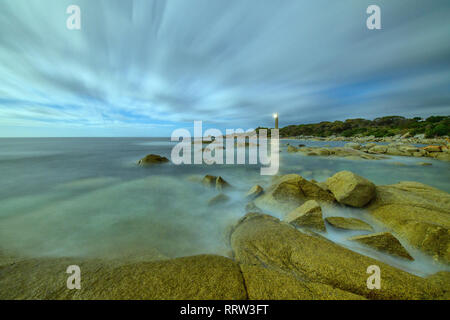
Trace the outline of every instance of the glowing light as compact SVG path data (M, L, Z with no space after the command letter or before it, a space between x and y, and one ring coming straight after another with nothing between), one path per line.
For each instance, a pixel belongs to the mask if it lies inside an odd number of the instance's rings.
M273 116L273 118L278 118L278 113L274 113Z

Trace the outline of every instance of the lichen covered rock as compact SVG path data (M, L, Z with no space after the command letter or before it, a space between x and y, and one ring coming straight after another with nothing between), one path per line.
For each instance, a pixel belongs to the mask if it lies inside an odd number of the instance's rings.
M143 299L147 300L170 299L174 300L209 299L246 299L247 295L241 271L238 264L228 258L211 255L201 255L153 262L125 263L114 261L90 260L60 258L56 259L45 258L22 261L18 263L2 268L2 272L8 276L0 277L0 299ZM68 276L66 272L67 267L74 264L79 265L82 272L81 290L68 290L66 285Z
M348 239L352 241L356 241L373 248L386 253L410 260L414 260L414 259L401 244L398 239L394 237L391 233L385 232L376 233L367 235L356 236Z
M324 231L326 230L324 222L322 215L322 211L320 205L317 201L313 200L309 200L299 207L292 211L286 216L285 221L292 224L296 226L313 228L320 231Z
M340 171L326 181L327 187L333 194L338 202L354 207L363 207L371 201L375 196L375 186L373 183L366 179L349 171Z
M405 240L413 246L431 255L434 259L449 263L450 261L450 194L418 182L402 182L392 185L376 187L376 199L367 207L372 216L387 226L397 234L400 238Z
M272 269L257 265L250 265L242 264L241 269L247 289L248 299L253 300L343 300L360 300L365 298L358 295L321 283L302 280L291 273L276 269Z
M296 229L290 225L270 216L258 214L251 214L250 216L243 218L235 228L231 236L231 244L236 261L241 264L262 266L268 269L281 270L299 279L306 281L325 284L335 288L369 298L378 299L432 299L443 295L442 289L434 285L429 281L390 266L374 259L361 255L334 243L322 237L306 234ZM367 288L367 268L372 265L378 265L382 271L382 290L371 290Z
M438 297L439 299L446 300L450 300L450 272L446 271L441 271L433 274L427 277L427 281L428 279L434 286L439 287L443 289L443 293L442 296Z
M256 205L261 208L270 208L288 213L289 212L301 205L306 201L312 199L320 201L333 202L334 198L332 194L313 183L296 174L288 174L275 179L274 183L268 188L264 194L255 200Z
M355 218L335 217L329 217L325 218L325 221L334 227L340 229L352 230L373 231L373 228L367 223L361 220Z

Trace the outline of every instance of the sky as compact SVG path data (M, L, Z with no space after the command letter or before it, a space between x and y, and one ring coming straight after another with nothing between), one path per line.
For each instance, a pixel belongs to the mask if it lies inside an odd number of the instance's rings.
M273 126L272 113L279 112L281 126L294 124L396 115L409 116L450 115L450 0L313 0L169 0L1 0L0 5L0 137L170 136L175 129L193 127L193 121L203 121L204 128L231 129ZM368 30L366 9L373 3L381 8L381 30ZM70 15L65 12L69 5L79 5L81 12L81 30L69 30L65 24Z

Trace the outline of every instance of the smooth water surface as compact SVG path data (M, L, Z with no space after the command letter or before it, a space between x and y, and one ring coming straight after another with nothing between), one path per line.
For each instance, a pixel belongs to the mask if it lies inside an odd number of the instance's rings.
M255 183L267 188L272 180L272 176L260 176L260 165L175 165L171 163L145 168L137 166L137 160L148 154L157 154L170 158L172 148L176 143L166 138L42 138L16 139L0 139L0 248L12 253L36 257L41 256L72 256L117 257L133 254L142 255L156 251L167 258L205 253L212 253L226 255L230 250L225 241L226 231L236 220L245 214L246 201L242 195ZM377 184L390 184L405 180L422 182L446 191L450 191L449 163L429 159L394 157L381 161L370 160L357 161L335 158L311 157L286 152L286 143L295 144L342 146L345 142L324 142L281 140L280 173L298 173L306 178L322 181L340 170L350 170L365 177ZM413 263L398 260L349 243L345 239L354 233L339 232L328 227L327 237L360 252L419 274L425 274L445 268L410 248L417 261ZM232 201L223 206L209 207L206 202L218 192L206 188L199 182L205 174L220 175L235 187L230 194ZM356 211L332 208L324 210L324 215L352 215ZM370 218L364 211L355 215L369 222ZM421 161L432 162L432 166L423 167L416 164ZM399 166L396 162L403 162L404 166Z

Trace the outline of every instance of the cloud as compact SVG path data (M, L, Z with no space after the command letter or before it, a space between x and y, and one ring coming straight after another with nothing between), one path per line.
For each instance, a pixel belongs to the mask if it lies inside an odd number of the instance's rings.
M0 136L16 134L15 126L40 127L39 134L54 135L71 135L74 126L91 128L86 132L103 135L102 129L115 128L114 134L139 134L144 131L153 136L170 135L172 128L189 126L196 119L221 128L252 127L272 124L271 113L279 112L281 125L358 117L372 118L385 115L426 116L432 114L448 114L450 110L450 26L447 22L450 3L446 0L425 1L421 0L376 1L381 8L382 30L367 30L365 10L371 1L312 1L288 0L281 2L253 0L242 1L178 0L165 1L77 0L19 0L0 2L0 62ZM81 9L82 29L77 31L66 30L66 7L76 3Z

